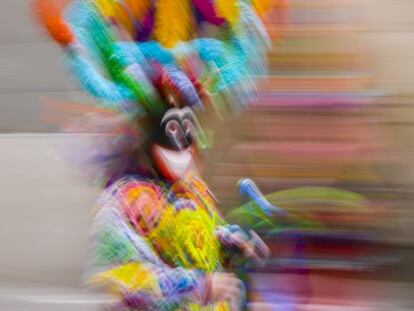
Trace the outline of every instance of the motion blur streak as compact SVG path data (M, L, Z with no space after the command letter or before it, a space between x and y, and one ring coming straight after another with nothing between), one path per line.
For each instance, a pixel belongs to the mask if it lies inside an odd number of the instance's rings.
M413 290L412 211L412 145L409 141L413 115L411 109L413 70L409 60L414 51L402 49L402 40L412 36L413 24L406 11L413 6L406 1L337 1L333 0L311 1L293 0L287 9L273 11L267 19L267 27L274 42L274 48L269 54L270 76L261 84L257 99L249 111L231 120L232 131L218 137L215 156L209 159L210 184L223 205L230 210L241 203L239 195L234 188L234 182L243 176L252 176L264 193L281 192L267 198L274 204L295 214L296 224L290 231L302 227L304 231L292 233L279 228L279 234L269 234L273 257L265 268L256 270L253 274L252 295L262 310L409 310L413 308L412 294ZM318 189L312 187L323 187L340 189L348 194ZM269 233L269 226L261 229ZM308 191L294 189L307 187Z

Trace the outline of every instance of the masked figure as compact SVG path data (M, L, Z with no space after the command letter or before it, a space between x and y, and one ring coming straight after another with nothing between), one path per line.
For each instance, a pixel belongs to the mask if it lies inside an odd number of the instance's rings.
M198 150L208 145L208 138L196 117L207 110L214 110L222 113L246 104L254 87L252 73L265 73L264 55L268 40L258 17L272 1L222 0L199 0L118 1L110 0L74 1L64 6L58 6L51 1L37 0L35 6L38 17L49 33L64 49L68 66L85 89L98 100L105 109L116 111L122 118L122 122L131 126L139 138L123 130L119 131L105 147L91 153L88 163L100 164L105 176L105 189L100 199L93 228L91 254L87 273L89 282L105 286L120 297L120 308L127 310L224 310L237 309L243 297L243 284L233 276L224 272L225 261L235 253L254 258L258 256L256 249L266 253L266 246L256 238L254 244L239 226L226 224L218 210L217 201L200 176L197 163Z

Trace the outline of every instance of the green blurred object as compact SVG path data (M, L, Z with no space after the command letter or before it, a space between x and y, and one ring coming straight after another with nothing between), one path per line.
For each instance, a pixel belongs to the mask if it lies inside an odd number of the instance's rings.
M282 209L287 211L287 217L269 216L254 202L250 201L232 210L227 216L228 220L237 223L243 227L247 228L270 235L278 234L283 231L292 229L308 231L319 231L327 229L327 225L319 219L318 215L312 215L311 207L320 206L325 206L334 211L342 210L348 212L366 212L370 210L368 200L362 195L352 192L336 188L326 187L299 187L288 189L280 190L264 196L270 203Z

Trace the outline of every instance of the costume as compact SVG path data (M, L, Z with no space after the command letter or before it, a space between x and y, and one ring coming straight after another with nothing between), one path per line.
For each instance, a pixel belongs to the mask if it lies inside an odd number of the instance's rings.
M48 32L64 48L67 64L85 90L98 99L101 106L119 113L122 124L130 124L134 131L122 131L102 149L90 157L91 161L105 167L104 192L99 201L93 232L93 240L87 276L92 283L107 285L121 298L120 308L135 310L229 310L229 303L222 301L212 302L208 274L223 270L226 259L233 252L243 248L249 238L238 226L225 223L217 208L217 201L197 172L197 150L209 146L209 138L197 119L197 114L211 109L222 114L242 106L249 101L254 85L252 74L265 74L266 68L264 58L269 40L257 14L263 13L273 1L223 0L198 0L118 1L112 0L74 1L63 8L49 1L37 0L35 8L41 22Z
M173 184L156 183L152 180L145 180L135 176L129 176L121 179L107 189L101 198L99 211L95 221L93 255L90 270L93 282L111 284L114 290L124 298L124 303L130 307L159 310L168 310L206 304L205 273L223 269L221 261L223 253L222 245L228 248L237 248L237 241L232 238L234 232L240 230L239 226L225 224L216 208L216 205L206 185L195 175L190 175ZM219 305L208 307L220 311ZM225 305L221 303L221 308L225 310Z

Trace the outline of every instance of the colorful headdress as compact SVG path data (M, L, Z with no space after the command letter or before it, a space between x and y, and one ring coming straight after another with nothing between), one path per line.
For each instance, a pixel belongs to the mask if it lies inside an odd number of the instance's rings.
M272 1L254 0L98 0L72 1L62 6L51 0L35 0L35 6L38 17L53 39L65 49L68 65L81 84L90 94L99 99L102 105L131 113L158 114L163 110L163 105L153 84L161 67L165 76L173 81L185 98L190 99L189 104L200 103L196 98L194 90L205 94L234 94L233 102L240 103L252 86L252 76L265 72L264 54L269 45L269 40L258 15L263 13Z

